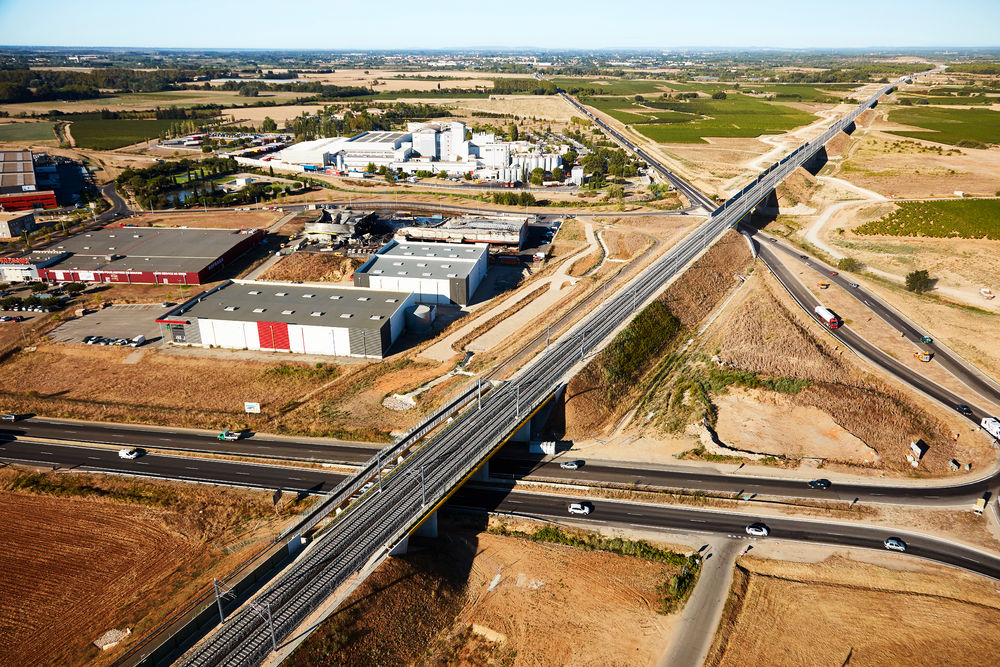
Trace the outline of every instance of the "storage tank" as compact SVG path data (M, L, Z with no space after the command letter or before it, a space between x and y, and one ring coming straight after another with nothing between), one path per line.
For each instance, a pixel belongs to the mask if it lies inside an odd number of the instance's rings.
M436 314L436 306L423 304L419 304L411 310L407 312L406 321L407 328L416 333L424 333L430 331Z

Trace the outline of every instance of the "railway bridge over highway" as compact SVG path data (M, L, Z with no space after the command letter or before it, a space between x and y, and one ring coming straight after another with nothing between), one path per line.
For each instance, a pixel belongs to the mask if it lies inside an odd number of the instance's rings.
M252 604L244 606L179 660L184 666L260 665L280 642L300 631L300 626L332 593L363 572L370 571L475 473L510 436L519 430L576 371L588 356L600 349L636 312L718 238L752 212L793 171L815 156L830 139L853 124L859 114L872 107L892 86L887 84L824 132L769 167L717 209L714 203L568 97L570 101L625 147L638 155L695 203L701 204L710 214L702 224L643 271L620 287L506 381L475 383L401 440L380 452L320 503L300 529L309 530L330 515L333 519L282 573L262 589Z

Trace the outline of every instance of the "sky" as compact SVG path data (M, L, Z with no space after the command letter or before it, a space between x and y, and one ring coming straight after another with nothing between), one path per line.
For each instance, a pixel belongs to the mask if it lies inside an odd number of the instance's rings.
M827 3L814 0L573 0L559 2L531 0L420 2L412 0L351 1L335 0L59 0L0 0L0 45L39 46L371 50L440 49L471 47L523 47L560 49L722 47L829 48L980 46L1000 46L1000 0L841 0Z

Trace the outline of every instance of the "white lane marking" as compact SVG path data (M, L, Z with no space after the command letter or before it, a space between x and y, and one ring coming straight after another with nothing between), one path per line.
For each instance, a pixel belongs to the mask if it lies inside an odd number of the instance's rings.
M522 504L521 501L513 500L509 500L507 501L511 504Z
M99 457L88 456L87 458L93 460L100 460Z
M52 452L42 451L39 452L39 453L48 455L52 455Z
M250 473L244 472L236 472L236 474L248 476L250 475Z
M295 477L290 477L290 479L298 481L302 481L301 478Z
M196 470L199 468L195 467L187 466L184 468L191 470Z
M694 519L690 519L690 522L705 523L707 523L708 522L704 520Z

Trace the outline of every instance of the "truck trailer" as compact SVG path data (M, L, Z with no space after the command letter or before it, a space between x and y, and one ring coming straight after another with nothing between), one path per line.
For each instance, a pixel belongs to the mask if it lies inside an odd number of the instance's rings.
M833 312L822 306L818 306L813 310L819 318L831 329L835 329L839 327L839 320Z
M994 417L984 417L981 421L981 428L985 431L993 438L1000 441L1000 420Z

